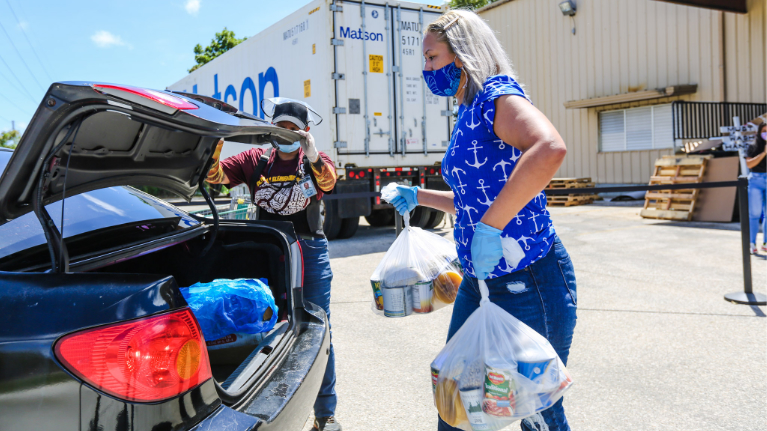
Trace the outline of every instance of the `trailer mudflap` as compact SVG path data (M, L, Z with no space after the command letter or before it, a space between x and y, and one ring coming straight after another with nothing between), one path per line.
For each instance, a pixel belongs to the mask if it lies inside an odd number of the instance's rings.
M367 197L345 199L341 196L338 196L337 205L338 203L338 216L341 218L348 218L364 216L370 216L372 209L371 198ZM334 194L339 195L354 193L367 193L371 192L371 188L370 181L366 180L343 180L337 182Z

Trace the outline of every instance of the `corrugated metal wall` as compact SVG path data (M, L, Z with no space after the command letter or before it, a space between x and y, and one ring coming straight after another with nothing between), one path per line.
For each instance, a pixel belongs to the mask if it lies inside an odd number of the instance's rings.
M748 5L748 15L726 13L724 24L724 37L725 55L727 60L726 79L726 93L727 101L740 102L764 103L767 96L767 78L764 73L767 68L767 41L764 36L767 29L767 0L749 0Z
M560 0L512 0L481 10L480 14L498 33L499 38L512 60L522 82L538 108L552 121L568 144L569 153L557 177L591 177L599 183L645 183L649 181L655 159L672 150L656 150L600 153L598 149L598 114L600 110L625 108L670 102L674 100L719 101L730 101L764 103L767 99L765 39L767 16L767 0L749 0L749 15L740 15L649 0L577 0L577 15L573 18L563 16L557 7ZM692 95L597 108L566 110L562 104L567 101L613 95L682 84L698 84L698 92ZM730 60L724 68L723 55ZM577 34L570 33L575 24Z

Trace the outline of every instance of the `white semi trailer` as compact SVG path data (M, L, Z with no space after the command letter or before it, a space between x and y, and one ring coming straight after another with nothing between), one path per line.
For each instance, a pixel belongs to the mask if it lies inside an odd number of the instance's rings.
M441 178L439 166L449 141L452 113L452 101L434 96L425 84L421 73L424 62L421 45L423 29L444 11L441 7L407 2L314 0L277 23L242 43L167 88L173 90L211 96L252 114L265 118L259 103L265 98L280 96L306 101L324 118L321 124L311 128L319 149L329 154L336 164L340 176L334 199L325 200L325 229L329 239L349 237L355 234L361 215L374 225L393 223L393 209L371 194L393 180L446 191L447 187ZM442 220L444 213L420 208L412 217L411 224L432 228ZM226 142L221 157L229 156L249 148L241 143ZM344 199L344 195L359 196Z

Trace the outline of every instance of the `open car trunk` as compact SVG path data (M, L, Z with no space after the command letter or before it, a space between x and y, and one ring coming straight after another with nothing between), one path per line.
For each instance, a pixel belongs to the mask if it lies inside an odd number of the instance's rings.
M214 244L209 253L201 257L199 251L208 243L206 237L200 237L92 271L104 273L141 273L175 277L179 287L188 287L198 282L209 282L215 279L229 279L244 278L265 279L274 297L278 310L277 322L271 331L259 335L254 343L229 347L225 345L235 337L218 340L206 340L208 347L215 343L215 349L208 349L213 375L220 389L224 391L222 399L236 401L239 392L243 394L273 360L272 356L279 356L280 347L294 324L289 301L290 269L288 264L290 253L286 238L281 232L270 227L252 225L228 225L222 222Z
M0 334L0 396L0 416L17 419L15 430L36 427L43 416L52 420L45 428L114 428L147 429L206 429L299 429L319 389L329 354L330 337L326 314L317 305L303 303L300 248L289 222L214 222L192 218L178 209L135 190L123 190L126 185L161 187L189 200L204 181L220 138L251 144L294 143L300 135L214 101L211 106L202 98L121 85L86 82L53 83L12 155L0 154L0 229L0 288L0 316L5 316ZM174 347L164 339L178 321L198 347L199 335L193 328L179 288L223 278L266 278L278 308L276 327L248 347L229 348L224 341L208 349L214 379L197 371L188 379L188 386L162 379L143 384L119 370L147 376L143 368L173 371L167 357L204 360L203 350L181 353L187 343ZM57 348L69 337L90 337L76 353L78 359L70 363ZM125 347L128 338L147 345L150 353L131 356L114 352ZM109 333L125 324L139 332ZM93 372L94 364L107 364L108 372ZM138 391L156 391L143 399L133 396ZM203 187L203 196L213 205Z

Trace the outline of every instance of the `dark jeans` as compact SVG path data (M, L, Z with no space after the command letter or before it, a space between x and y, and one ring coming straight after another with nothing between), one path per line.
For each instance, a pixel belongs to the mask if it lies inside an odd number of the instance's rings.
M523 269L507 275L486 281L490 295L490 300L548 339L566 366L576 321L576 285L573 264L564 246L557 236L552 248L544 258ZM481 297L476 279L468 276L463 279L455 302L448 334L448 340L453 336L471 314L478 308ZM551 431L569 430L561 399L541 415ZM457 430L440 419L438 429L442 431ZM534 430L527 421L523 420L521 426L524 431Z
M767 244L767 174L759 172L751 172L749 176L748 193L749 202L750 244L756 244L757 235L759 230L759 222L763 212L765 217L762 223L763 239L763 243Z
M327 239L315 240L299 239L302 251L304 267L304 284L303 289L305 301L313 303L324 309L327 315L330 327L330 305L331 283L333 276L329 261L328 244ZM315 417L327 417L334 416L337 403L335 388L336 379L334 353L331 330L331 340L329 357L322 384L314 405L314 411Z

